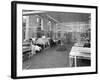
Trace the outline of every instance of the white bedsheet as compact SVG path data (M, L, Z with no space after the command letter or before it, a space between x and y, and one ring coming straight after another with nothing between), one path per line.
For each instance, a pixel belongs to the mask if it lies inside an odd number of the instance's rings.
M91 52L90 48L81 47L73 46L70 53L70 56L79 56L86 57L90 57Z
M75 67L77 67L77 57L91 60L91 48L80 47L74 46L73 46L69 55L71 55L69 57L70 61L69 59L70 63L69 61L70 65L71 68L73 63L72 57L73 58L74 58Z

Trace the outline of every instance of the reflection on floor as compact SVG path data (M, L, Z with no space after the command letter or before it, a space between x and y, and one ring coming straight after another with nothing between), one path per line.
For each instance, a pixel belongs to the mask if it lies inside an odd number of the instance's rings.
M42 51L41 53L38 53L32 56L31 59L27 60L23 62L23 69L35 69L50 68L56 68L65 67L69 67L69 54L71 49L73 45L74 44L67 44L63 46L67 47L66 48L66 49L62 51L60 50L61 51L57 50L60 49L58 48L62 46L57 46L50 48L47 49ZM80 59L77 60L78 66L90 66L90 61L88 60L83 60L85 59L79 60Z
M73 45L74 44L67 44L65 45L66 49L67 50L62 51L58 51L56 50L60 47L58 46L54 46L56 47L49 48L45 50L40 53L38 53L33 56L32 57L31 59L24 62L23 65L23 69L37 69L46 68L50 68L65 67L69 67L69 54L71 49Z

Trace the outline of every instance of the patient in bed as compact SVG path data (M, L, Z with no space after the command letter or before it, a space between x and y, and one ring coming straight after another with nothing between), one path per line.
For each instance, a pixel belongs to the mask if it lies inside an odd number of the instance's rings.
M91 47L90 40L87 40L87 43L84 44L84 47L86 47L90 48Z
M33 39L29 39L31 40L31 55L37 54L35 53L41 51L42 48L37 45L34 44L32 40Z

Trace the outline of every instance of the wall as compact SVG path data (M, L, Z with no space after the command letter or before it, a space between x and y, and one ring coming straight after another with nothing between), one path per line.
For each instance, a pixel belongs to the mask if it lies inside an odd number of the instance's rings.
M64 23L58 23L56 27L56 31L60 31L61 32L61 38L66 38L66 40L70 40L71 42L79 42L81 40L81 36L80 35L82 33L86 32L87 29L91 28L90 23L87 23L87 22L79 22L76 20L76 22L64 22ZM64 35L66 33L66 37ZM57 33L58 33L58 32ZM57 35L58 36L58 35ZM59 37L58 38L59 38ZM70 38L70 39L69 39Z
M34 37L36 37L36 33L35 35L38 25L37 20L38 16L34 15L33 16L31 15L27 16L25 16L26 21L25 25L26 23L26 29L25 36L25 40L29 40L29 38Z
M43 32L43 34L42 33L41 31L42 36L43 35L47 36L46 37L50 37L55 38L54 32L55 22L53 20L49 20L47 16L43 17L41 16L41 12L40 15L27 15L25 19L26 19L26 29L25 36L25 40L29 40L29 38L33 37L37 37L37 32L38 34L37 29L39 26ZM39 24L39 19L41 19L41 23L40 21L41 25L39 25ZM49 36L48 35L49 33Z
M29 37L36 37L37 36L36 33L37 27L39 27L39 25L37 21L37 18L40 18L36 15L32 15L30 16L29 17Z

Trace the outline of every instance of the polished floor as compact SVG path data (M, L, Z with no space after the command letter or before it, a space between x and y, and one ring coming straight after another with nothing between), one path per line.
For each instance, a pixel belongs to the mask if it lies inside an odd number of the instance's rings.
M59 45L54 47L43 50L41 53L38 53L34 55L29 59L23 62L23 67L22 65L23 69L36 69L51 68L58 68L69 67L69 54L71 49L73 45L74 44L66 44L64 45L66 48L66 50L59 50L60 45L59 47ZM91 66L91 61L90 60L82 59L77 59L77 67ZM72 67L74 67L74 62L73 65Z
M56 68L65 67L69 67L69 53L73 45L74 44L66 44L65 47L66 45L66 50L62 51L58 51L57 49L59 48L59 45L51 48L49 48L45 50L40 53L38 53L31 57L32 58L28 60L23 62L23 69L34 69L49 68Z

